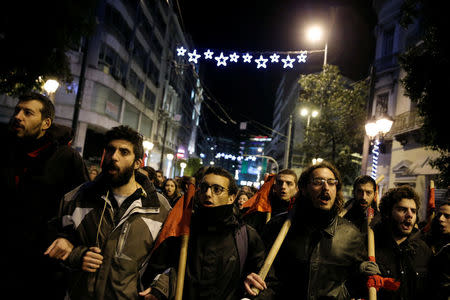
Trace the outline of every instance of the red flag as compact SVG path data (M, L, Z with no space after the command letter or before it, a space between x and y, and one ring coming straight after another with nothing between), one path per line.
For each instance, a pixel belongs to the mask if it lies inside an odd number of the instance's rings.
M424 232L428 232L431 228L431 224L434 217L435 209L436 208L435 201L435 192L434 181L430 181L429 195L428 199L427 210L427 223L425 226L422 230Z
M157 239L153 248L153 251L166 239L170 237L176 237L184 235L188 235L190 231L190 223L192 211L193 203L192 199L195 193L195 188L193 184L189 184L187 192L177 201L175 205L170 212Z
M256 211L263 212L271 212L272 210L270 200L271 189L274 183L276 178L276 174L272 174L267 177L267 180L255 194L247 201L243 204L243 208L249 208L244 214L244 216Z

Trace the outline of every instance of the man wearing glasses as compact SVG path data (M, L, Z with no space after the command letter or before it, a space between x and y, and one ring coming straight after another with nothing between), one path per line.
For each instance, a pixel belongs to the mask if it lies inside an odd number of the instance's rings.
M277 279L271 290L275 294L274 299L347 299L364 294L366 277L360 275L371 275L379 272L375 263L366 262L364 240L358 229L348 221L338 216L344 202L342 191L342 181L338 171L331 163L323 162L312 166L303 171L298 182L299 196L288 215L280 215L269 222L263 234L263 238L269 250L287 216L291 220L292 224L272 266Z
M242 299L246 291L252 295L251 287L256 287L262 290L266 287L265 283L256 273L260 270L265 258L264 245L256 230L249 226L243 224L239 217L239 207L234 203L238 188L231 174L223 168L217 167L209 167L201 178L194 198L195 204L190 226L190 231L183 294L183 300L213 299L222 300ZM179 247L167 243L161 245L159 249L164 256L165 265L172 267L177 266ZM150 292L158 299L171 298L174 288L165 285L161 282ZM237 231L244 240L245 249L240 249L240 242L237 236ZM246 251L246 255L242 255L242 250Z

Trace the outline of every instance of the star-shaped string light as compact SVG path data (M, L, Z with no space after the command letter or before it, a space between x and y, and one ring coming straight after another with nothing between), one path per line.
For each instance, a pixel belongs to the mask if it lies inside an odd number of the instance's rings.
M188 49L186 49L182 46L178 48L177 49L177 56L184 56L187 50Z
M228 65L227 64L226 61L230 58L228 57L223 55L223 52L221 52L220 55L221 56L215 57L215 60L217 60L217 66L223 65L224 66Z
M205 52L204 53L205 59L212 59L213 57L214 52L210 51L210 49L209 49Z
M231 54L229 58L230 58L230 62L238 62L238 59L240 56L236 54L236 52L232 53L234 54Z
M244 62L245 63L251 63L251 60L253 56L248 53L247 53L243 56Z
M198 54L197 53L195 49L194 50L192 53L188 53L189 58L188 61L190 62L194 62L196 64L198 63L198 59L202 56Z
M306 51L302 51L300 55L297 56L299 64L300 63L306 63L307 53Z
M289 55L286 55L288 56L284 59L282 59L280 60L284 63L283 68L287 68L288 67L293 68L293 62L296 60L292 58L291 59Z
M279 55L275 53L274 53L270 56L271 62L272 63L278 63L279 61L280 55Z
M268 60L269 59L264 58L261 54L259 58L260 59L255 59L255 61L257 64L257 68L259 69L260 67L265 68L266 68L266 64Z

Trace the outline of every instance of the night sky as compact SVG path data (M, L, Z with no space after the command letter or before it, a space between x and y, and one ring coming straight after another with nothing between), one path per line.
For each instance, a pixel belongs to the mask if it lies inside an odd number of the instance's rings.
M324 48L324 43L313 44L305 40L304 32L308 24L315 23L327 25L330 21L330 5L338 3L335 21L331 28L328 41L328 54L327 59L329 64L338 65L343 75L355 80L367 77L374 54L374 29L376 18L368 2L359 0L349 1L288 0L272 1L263 0L257 1L198 1L178 0L184 30L193 40L195 47L206 48L227 53L231 51L244 52L311 50ZM239 131L239 122L253 120L272 128L272 113L276 90L284 70L281 65L268 65L268 69L256 69L256 64L247 65L241 62L222 68L216 67L216 61L201 62L201 72L207 93L213 100L206 100L218 115L214 115L204 104L202 112L204 121L201 127L206 134L234 137ZM311 54L306 64L296 65L295 70L303 74L320 71L323 61L323 52ZM237 124L233 125L213 101L218 101ZM269 134L254 126L248 126L256 134ZM227 121L227 125L218 121L219 117Z

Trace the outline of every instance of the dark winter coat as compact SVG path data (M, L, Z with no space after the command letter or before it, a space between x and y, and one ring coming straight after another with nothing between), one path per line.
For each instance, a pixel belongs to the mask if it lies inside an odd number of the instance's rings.
M54 284L53 274L49 273L51 269L57 268L56 261L48 259L43 254L55 237L54 231L48 231L49 221L57 216L60 202L64 194L88 180L88 172L81 156L68 144L71 139L70 128L59 125L53 124L48 130L44 136L37 140L25 141L16 138L8 132L3 132L0 154L2 161L0 171L0 187L3 215L0 222L3 229L4 239L1 249L1 255L9 259L2 259L1 268L8 271L7 279L2 281L7 288L11 288L16 291L27 285L31 290L33 284L44 290L46 299L52 299L49 295L51 291L46 288L40 280L49 280ZM39 294L36 289L34 294L37 298Z
M383 300L388 299L400 299L411 300L428 299L429 294L428 279L428 271L430 259L432 255L431 250L422 239L418 230L414 229L410 236L399 245L395 241L392 236L389 226L384 221L374 226L376 255L376 261L383 277L387 277L394 278L401 283L398 291L387 291L382 289L377 293L379 298Z
M292 218L292 224L272 266L275 274L274 282L270 288L272 296L261 298L262 299L350 299L350 290L354 291L354 286L350 284L359 279L359 266L364 258L364 244L363 237L357 228L348 221L337 216L335 212L323 213L309 207L297 207L292 211L271 220L267 225L263 235L263 239L268 250L272 245L288 215Z
M238 207L232 204L209 208L198 208L192 218L187 257L187 261L183 293L183 300L234 300L244 298L244 277L252 272L258 273L265 259L263 242L257 233L252 227L245 225L247 229L248 244L247 253L242 273L241 274L239 255L234 233L243 225L238 218ZM180 247L179 239L172 239L170 245L166 242L159 249L166 247L169 251L161 250L168 255L164 259L176 270ZM171 290L166 285L163 290ZM167 297L170 299L175 295L171 294Z
M140 284L140 274L144 272L150 252L162 225L169 212L159 201L155 190L146 177L137 173L136 179L146 190L139 188L118 207L112 193L108 193L108 186L104 183L102 173L92 182L88 182L67 194L64 198L61 214L63 228L59 236L69 239L75 246L66 262L68 266L72 269L69 292L71 299L138 299L138 292L149 287L150 282ZM83 256L93 246L97 246L102 250L103 260L101 267L94 273L89 273L81 270ZM140 182L145 179L147 184Z

